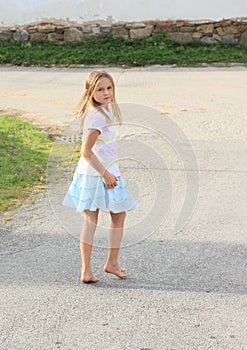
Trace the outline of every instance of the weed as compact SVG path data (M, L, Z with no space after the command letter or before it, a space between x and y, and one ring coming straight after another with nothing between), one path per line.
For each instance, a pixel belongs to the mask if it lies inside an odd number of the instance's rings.
M23 197L27 197L31 194L30 190L37 186L38 189L44 188L45 181L47 160L52 143L46 134L40 131L35 127L26 122L21 121L13 117L7 116L0 116L0 148L1 152L0 165L0 213L19 204Z
M205 63L221 62L226 63L236 62L241 63L247 63L247 50L239 45L207 45L197 42L181 45L173 42L163 34L158 34L149 38L130 40L132 39L122 39L114 35L103 38L85 38L81 43L67 43L63 45L49 42L30 42L26 43L14 42L4 42L0 43L0 64L28 65L30 66L41 65L45 66L60 65L64 66L89 65L141 66L157 64L163 65L174 64L181 66L196 66Z

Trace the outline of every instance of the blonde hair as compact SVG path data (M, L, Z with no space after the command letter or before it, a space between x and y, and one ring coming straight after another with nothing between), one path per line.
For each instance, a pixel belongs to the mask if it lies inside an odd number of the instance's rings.
M86 80L85 87L85 91L77 107L73 113L75 117L82 117L82 121L81 126L83 126L86 114L90 108L90 107L97 108L109 119L108 115L104 111L101 106L93 97L97 85L101 78L108 78L111 82L113 88L113 92L112 105L113 115L117 122L121 123L122 118L121 117L121 113L115 97L115 86L113 78L110 74L103 70L96 70L91 72L88 76Z

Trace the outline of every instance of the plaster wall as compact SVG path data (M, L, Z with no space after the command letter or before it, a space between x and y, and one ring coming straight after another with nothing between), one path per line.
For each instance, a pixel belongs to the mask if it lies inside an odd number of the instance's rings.
M204 19L219 20L225 18L247 17L247 0L153 0L7 0L0 0L0 26L21 25L43 21L64 22L75 22L80 23L92 21L105 21L109 23L151 20L184 19Z

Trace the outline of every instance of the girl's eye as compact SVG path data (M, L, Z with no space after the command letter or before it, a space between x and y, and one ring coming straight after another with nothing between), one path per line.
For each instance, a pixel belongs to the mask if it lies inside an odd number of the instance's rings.
M99 88L98 91L102 91L102 88Z
M110 86L106 88L109 90L113 88Z

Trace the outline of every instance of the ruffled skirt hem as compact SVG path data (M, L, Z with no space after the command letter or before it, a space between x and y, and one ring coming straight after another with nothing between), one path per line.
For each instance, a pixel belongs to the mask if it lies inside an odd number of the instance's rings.
M78 213L82 213L85 210L95 211L98 209L109 211L115 213L125 212L133 210L137 208L138 206L135 200L130 193L124 181L121 176L117 177L118 181L118 185L112 189L108 189L106 188L101 176L94 176L86 175L75 172L73 180L65 197L63 201L63 205L70 208L75 209Z

